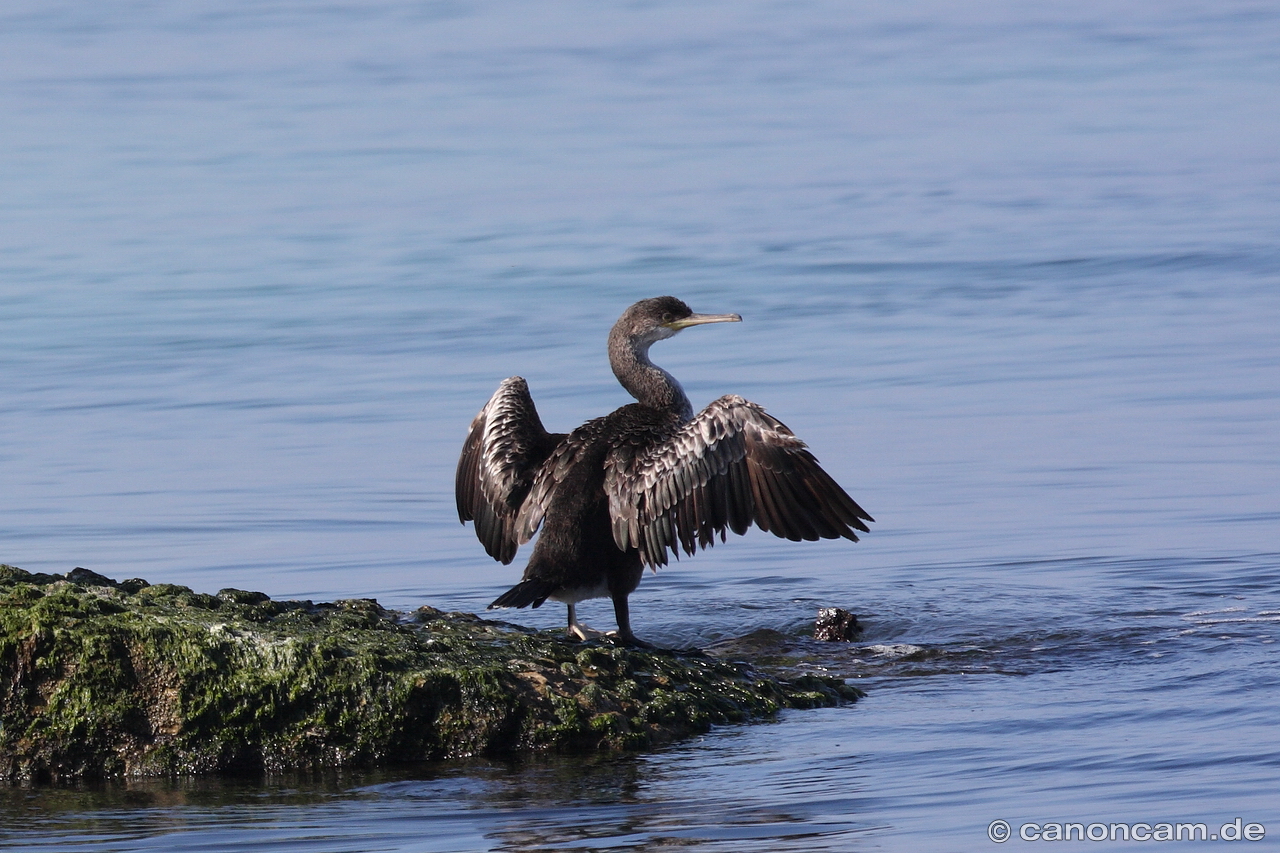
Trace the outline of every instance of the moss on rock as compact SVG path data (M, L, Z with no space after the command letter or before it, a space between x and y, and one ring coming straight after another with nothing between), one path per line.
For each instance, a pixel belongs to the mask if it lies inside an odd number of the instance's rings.
M705 731L714 724L745 721L787 708L853 701L859 693L836 678L775 679L701 654L631 650L602 642L574 645L552 634L425 607L409 615L390 611L365 598L325 604L273 600L261 593L226 588L215 595L134 579L118 582L79 568L65 575L34 574L0 565L0 779L64 780L115 776L277 771L328 766L360 766L526 750L640 749Z

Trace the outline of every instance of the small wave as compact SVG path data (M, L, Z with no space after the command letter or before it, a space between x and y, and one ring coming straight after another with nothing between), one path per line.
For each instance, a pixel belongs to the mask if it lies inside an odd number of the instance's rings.
M1280 622L1280 615L1262 616L1238 617L1214 619L1194 620L1195 624L1204 625L1212 625L1238 623L1275 623Z
M876 644L864 647L861 650L867 652L884 657L895 658L904 657L910 655L919 654L925 651L923 647L910 644Z
M1251 615L1239 615L1248 613L1248 608L1236 606L1227 608L1192 611L1183 615L1182 619L1197 625L1246 624L1275 623L1280 621L1280 611L1272 610L1259 611Z
M1247 607L1234 607L1193 611L1183 614L1184 618L1211 615L1219 613L1227 613L1246 612Z

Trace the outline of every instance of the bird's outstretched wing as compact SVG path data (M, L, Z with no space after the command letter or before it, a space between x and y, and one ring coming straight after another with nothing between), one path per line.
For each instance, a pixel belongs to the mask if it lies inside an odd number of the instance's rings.
M873 520L819 465L807 448L787 427L758 406L732 394L716 400L665 441L634 453L630 447L616 448L606 461L606 483L615 542L621 549L635 547L650 567L667 564L667 549L678 556L680 547L688 554L712 545L717 534L723 542L726 530L743 534L752 523L781 537L796 541L843 537L857 542L855 531L868 532L865 522Z
M460 521L475 521L476 535L489 555L505 564L512 562L519 545L529 540L516 535L516 518L533 484L539 468L564 435L546 433L524 379L518 376L505 379L472 422L458 463L455 480L455 494Z

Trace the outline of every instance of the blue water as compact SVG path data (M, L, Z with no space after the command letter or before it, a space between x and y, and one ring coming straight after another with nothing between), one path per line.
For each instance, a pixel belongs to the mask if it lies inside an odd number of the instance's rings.
M222 2L57 4L9 0L0 22L0 560L33 571L91 570L214 591L228 585L298 598L376 597L387 606L480 609L519 574L490 560L453 512L452 471L467 423L504 376L525 375L548 427L562 431L627 401L605 364L604 335L630 301L671 292L701 311L742 313L744 324L693 329L653 350L699 405L730 391L759 402L792 427L878 522L862 542L787 543L757 531L647 577L632 601L636 633L656 642L772 657L854 679L869 695L854 707L793 712L644 755L493 760L272 780L139 780L81 789L15 788L0 794L0 847L49 851L982 850L990 821L1029 822L1261 822L1269 850L1280 836L1280 333L1280 10L1270 3L710 3ZM851 647L819 647L803 638L817 607L854 609L868 629ZM547 608L505 616L551 628L564 613ZM584 619L611 628L608 603L589 602ZM1130 849L1134 842L1074 842L1091 850Z

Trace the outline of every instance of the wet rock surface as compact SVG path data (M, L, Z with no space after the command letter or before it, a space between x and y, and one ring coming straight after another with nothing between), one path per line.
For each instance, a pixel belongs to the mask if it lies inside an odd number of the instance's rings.
M713 725L763 718L785 707L827 706L856 699L858 692L840 679L820 676L774 677L700 653L629 649L602 640L578 645L549 633L425 607L410 614L388 611L369 598L323 603L272 600L263 593L228 589L213 595L137 579L116 581L81 568L64 575L35 574L0 565L0 779L54 781L122 776L268 772L317 767L364 766L531 750L609 750L646 748L706 731Z
M817 640L832 642L846 642L856 640L862 631L862 627L853 613L839 608L821 608L816 619L813 637Z

